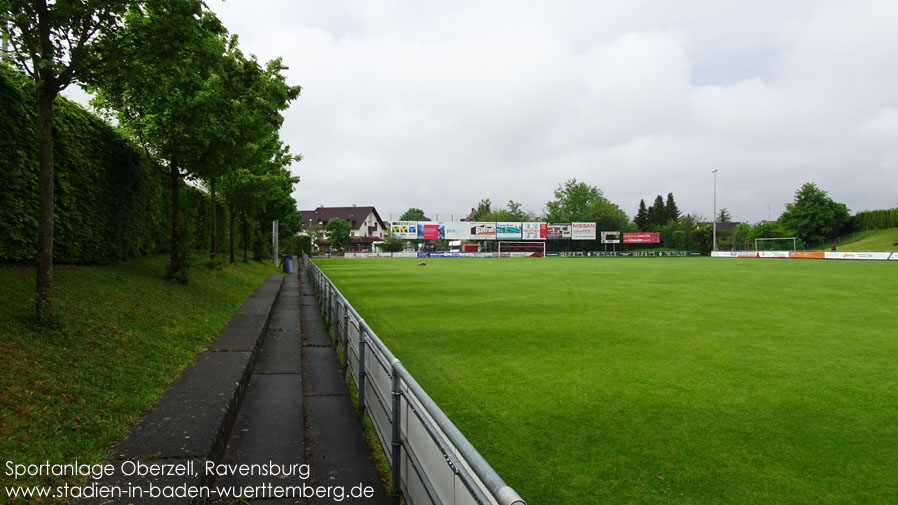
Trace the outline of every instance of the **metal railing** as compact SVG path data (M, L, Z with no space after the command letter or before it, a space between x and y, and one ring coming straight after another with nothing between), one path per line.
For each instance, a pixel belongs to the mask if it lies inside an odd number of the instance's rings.
M342 349L344 376L350 374L358 388L358 409L367 413L392 470L394 501L403 496L409 505L459 505L463 504L526 505L523 499L507 485L439 408L394 355L369 327L328 278L304 253L301 260L329 324L334 330L334 344Z

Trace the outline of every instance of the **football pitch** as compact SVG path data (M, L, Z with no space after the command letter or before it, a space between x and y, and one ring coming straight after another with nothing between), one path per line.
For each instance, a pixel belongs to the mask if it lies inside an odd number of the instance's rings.
M719 504L882 504L898 502L898 323L895 307L898 265L890 262L681 258L508 258L502 259L428 259L425 267L415 259L315 260L374 330L493 467L531 505L662 503Z

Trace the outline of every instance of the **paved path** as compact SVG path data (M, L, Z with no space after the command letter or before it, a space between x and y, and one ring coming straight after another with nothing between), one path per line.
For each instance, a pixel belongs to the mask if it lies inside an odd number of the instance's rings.
M313 486L322 494L330 488L331 494L306 500L269 497L249 503L322 505L336 503L385 504L389 501L377 474L354 407L342 378L337 359L310 284L302 278L302 270L286 277L272 313L272 317L223 457L223 463L275 463L279 465L305 464L310 474L281 478L228 476L220 484L263 486L268 482L274 485ZM374 488L371 498L351 499L348 495L355 486ZM347 496L338 500L341 488Z
M112 451L111 463L123 470L105 477L96 484L126 489L126 495L94 496L77 502L92 505L192 505L205 500L183 495L166 497L151 496L152 488L176 491L184 486L211 489L250 489L254 497L226 498L210 493L208 504L306 505L347 504L381 505L389 501L378 476L348 392L311 286L299 272L286 276L272 275L256 290L204 352L167 388L152 409L139 419ZM243 475L233 470L242 464L254 464L291 471L291 476ZM187 469L179 473L152 472L138 476L124 472L135 464L155 469ZM284 498L287 488L297 486L303 491L300 498ZM352 498L352 488L371 488L367 498ZM204 471L211 464L226 470L221 473Z

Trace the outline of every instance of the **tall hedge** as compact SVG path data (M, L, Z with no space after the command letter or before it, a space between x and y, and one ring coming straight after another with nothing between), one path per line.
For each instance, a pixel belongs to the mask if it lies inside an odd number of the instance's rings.
M54 239L54 261L61 263L103 264L167 250L170 232L169 215L170 191L163 175L141 151L102 120L94 116L77 104L60 97L54 104L55 228ZM38 168L34 97L31 81L4 65L0 65L0 132L0 187L0 260L23 262L33 260L36 248L38 196L37 192ZM209 197L204 191L185 184L182 188L185 197L181 215L197 248L208 243L209 217ZM227 243L227 230L220 225L219 244ZM219 223L226 223L226 210L219 208Z
M852 219L853 228L857 230L880 229L885 229L898 227L898 208L889 209L866 211L858 212Z

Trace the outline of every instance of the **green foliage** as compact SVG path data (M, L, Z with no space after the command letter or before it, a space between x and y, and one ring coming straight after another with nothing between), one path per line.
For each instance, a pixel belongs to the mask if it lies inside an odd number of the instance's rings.
M594 201L603 197L601 192L597 187L588 185L575 179L569 179L555 189L554 193L555 199L546 203L547 221L552 222L594 222L595 218L593 207Z
M649 227L649 217L647 207L644 199L641 199L639 205L637 213L634 219L634 223L637 227L639 231L647 231Z
M432 221L425 215L424 211L418 208L410 208L400 216L398 220L401 221Z
M667 221L677 221L680 217L680 212L675 202L672 192L668 193L666 202L664 207Z
M788 229L794 230L795 235L807 243L819 243L836 236L844 230L850 219L849 211L845 205L834 201L828 197L827 192L819 188L814 183L806 183L795 192L795 201L787 205L786 211L780 216L778 222Z
M401 252L405 246L404 241L394 236L390 233L387 233L385 241L376 245L384 252Z
M169 225L167 215L170 198L168 186L156 167L147 160L145 154L103 122L76 104L59 97L56 102L54 156L56 170L54 259L61 263L88 264L106 264L166 250ZM35 118L32 85L19 74L0 66L0 129L10 133L0 137L0 198L4 203L0 208L0 259L23 262L34 260L37 228L37 152L33 149ZM189 243L198 246L208 243L210 205L208 193L183 183L181 189L185 218L183 224ZM226 209L219 208L221 233L225 236Z
M648 223L649 229L654 229L663 226L667 223L667 215L663 198L659 195L657 195L652 205L647 209Z
M732 222L732 217L730 213L727 208L721 208L718 212L716 222L720 223L723 222Z
M856 230L885 229L898 227L898 208L890 209L867 211L863 211L859 212L852 217L851 222L852 228Z
M343 248L348 244L351 238L351 229L348 223L347 223L341 219L334 217L329 220L325 227L325 231L327 235L327 242L329 246L337 248Z
M510 200L505 208L492 209L492 204L489 198L481 200L473 218L475 221L498 222L513 222L536 221L537 217L532 213L523 210L520 203Z
M472 217L472 221L489 221L492 214L491 203L490 198L483 198L479 203Z

